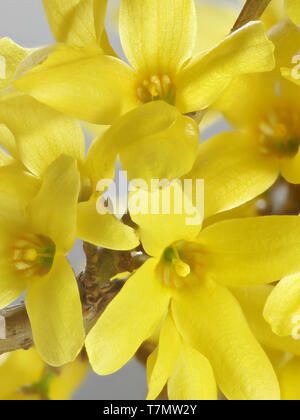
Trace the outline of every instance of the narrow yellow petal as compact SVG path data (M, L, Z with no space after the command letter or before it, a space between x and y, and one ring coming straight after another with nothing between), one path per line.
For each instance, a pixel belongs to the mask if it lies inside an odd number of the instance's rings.
M287 13L290 18L295 24L300 25L300 5L298 0L285 0L286 9Z
M278 96L276 90L276 85L274 80L269 73L264 74L248 74L237 77L232 81L228 87L212 106L213 108L222 112L228 122L234 127L243 129L251 127L255 129L259 127L259 124L263 119L267 110L271 110L278 101ZM241 98L247 98L247 101L241 101Z
M202 52L212 48L224 39L230 32L238 16L240 9L234 4L228 3L221 3L211 2L210 0L207 0L196 3L197 25L198 28L197 33L197 37L194 50L194 53Z
M231 400L275 400L280 398L279 386L271 364L260 346L250 331L244 316L238 303L231 293L223 287L211 282L196 288L187 289L176 295L173 300L173 314L175 323L181 335L194 347L207 357L213 368L218 385L226 397Z
M65 257L58 255L55 258L52 269L48 275L35 279L31 282L26 295L26 305L32 328L35 345L43 360L48 364L52 366L60 366L75 360L81 349L84 343L85 335L79 292L75 275L71 267Z
M144 340L150 337L162 319L167 309L169 303L170 297L167 289L162 286L155 275L155 268L158 260L150 259L129 278L119 293L108 306L95 326L88 335L86 342L86 346L91 364L94 370L101 375L111 374L119 369L129 361L135 353Z
M97 40L99 33L100 37L104 28L104 23L107 4L107 0L103 0L95 2L94 0L43 0L43 4L50 27L55 38L59 42L82 47L99 47Z
M298 152L296 156L292 159L290 159L287 161L283 163L281 171L283 177L290 183L295 184L299 184L300 182L300 152Z
M85 142L83 133L77 121L58 112L38 102L29 96L21 94L7 95L1 103L0 110L0 118L10 129L15 137L16 144L20 158L24 165L35 175L42 177L47 167L62 154L66 154L80 161L84 160L85 150Z
M236 286L245 286L271 283L300 270L300 244L299 240L300 230L300 218L296 216L269 216L263 217L236 219L221 222L210 226L201 232L199 239L207 252L207 265L208 275L216 281L224 284Z
M281 280L276 286L268 298L264 310L264 316L271 326L273 331L280 336L288 336L292 335L294 339L299 336L300 328L300 274L295 274Z
M11 39L6 37L0 39L0 56L1 66L0 87L0 91L4 90L9 86L13 79L18 65L27 55L28 51L14 43Z
M190 241L195 239L201 228L203 217L201 210L197 208L195 203L193 209L190 205L191 202L190 197L185 195L181 186L177 182L173 182L163 188L157 189L150 192L142 189L131 194L129 198L129 211L132 219L138 226L138 232L145 250L150 255L160 257L165 248L177 241L184 240Z
M0 146L2 146L5 150L7 152L13 157L17 160L18 158L18 154L14 135L11 131L7 126L7 125L2 122L0 125ZM2 100L1 102L0 109L2 108L3 104Z
M182 142L190 146L187 154L191 154L194 147L195 135L194 131L196 126L187 118L181 116L176 108L162 101L158 101L149 103L143 106L134 109L123 116L116 121L109 130L108 130L93 143L89 150L86 161L85 168L91 179L95 188L99 180L106 178L114 178L115 164L118 154L122 154L124 160L123 165L123 169L128 170L127 164L131 165L135 164L135 173L131 176L135 175L139 178L144 178L145 174L145 168L149 172L153 173L159 162L155 159L151 162L151 157L146 154L151 152L151 147L153 142L153 148L157 149L159 145L159 137L163 138L164 133L174 134L173 127L181 128L180 132L183 137ZM135 162L132 161L126 153L127 148L134 151ZM141 158L139 171L136 165L136 158L137 154ZM160 172L153 178L158 178L162 170L159 166ZM144 155L139 154L139 148ZM98 164L101 159L101 165ZM186 161L182 165L186 165Z
M82 120L99 124L110 124L121 115L138 105L138 99L136 93L136 75L129 66L117 58L103 55L99 50L93 49L59 46L49 58L15 83L17 89L28 93L40 101L62 112Z
M152 373L148 374L148 391L147 400L155 400L162 391L173 371L177 358L178 358L181 345L181 340L173 322L171 315L168 314L161 329L156 359L153 368L151 365L151 360L150 358L149 368L147 364L147 369Z
M217 400L217 388L213 370L208 360L190 345L183 344L176 364L173 372L168 382L168 396L170 400Z
M4 167L0 167L0 194L4 194L7 195L7 198L14 199L16 203L19 203L19 208L25 210L29 202L34 198L38 191L40 187L40 181L30 173L26 172L24 168L21 164L17 163L12 164ZM5 205L6 207L5 198L1 202L2 211L0 210L1 213L5 212ZM7 213L8 218L10 213Z
M13 163L14 161L12 157L2 149L0 149L0 167L9 165Z
M10 394L15 392L24 385L31 384L39 380L45 367L35 348L26 351L24 350L18 350L9 354L7 359L0 367L0 399L3 400L7 398Z
M286 353L294 354L300 357L300 340L296 340L290 337L281 337L272 332L270 325L264 320L263 313L266 302L274 287L269 285L264 286L248 287L235 287L231 290L238 300L247 319L247 321L252 331L261 344L265 347L277 350Z
M78 173L76 162L73 158L62 155L46 170L41 188L37 195L30 204L28 210L28 214L31 226L38 233L49 237L56 245L57 250L66 253L71 249L75 241L77 204L79 194L80 182L79 171Z
M262 155L259 151L251 136L245 133L236 131L222 133L201 144L199 150L197 159L191 172L183 178L204 179L204 196L205 216L206 218L220 212L234 208L256 197L266 191L276 180L279 174L279 163L269 158Z
M300 357L293 357L292 359L286 362L283 366L279 368L277 374L281 389L281 397L283 401L291 401L300 400Z
M194 58L183 70L178 77L177 83L178 87L177 91L176 104L183 113L191 112L205 108L213 103L235 77L243 74L269 71L274 68L273 45L266 37L262 22L252 22L230 35L216 47L205 54L201 54Z
M196 33L196 17L194 4L194 0L143 0L142 2L138 0L122 0L120 11L120 35L124 51L129 61L134 68L142 74L149 76L159 74L175 75L184 62L191 56L193 49Z
M298 46L300 41L300 28L295 25L288 19L284 19L276 25L269 30L268 34L269 38L273 43L275 47L275 52L274 52L276 64L276 71L278 74L281 67L290 65L292 61L294 55L298 55L299 50Z
M82 357L79 356L75 361L71 363L64 366L59 374L55 376L51 382L49 389L49 400L70 400L77 389L84 381L85 378L89 371L89 367L88 360L86 360Z
M22 295L28 285L27 281L19 276L9 260L7 249L3 256L3 250L1 250L2 256L0 263L0 310L12 303ZM0 237L2 242L4 240L8 245L9 239L4 237L4 232L0 232ZM12 242L10 245L13 246Z
M129 180L141 178L150 182L154 179L167 179L172 180L186 174L193 166L199 146L199 133L197 125L192 119L178 114L177 118L173 125L166 130L152 136L139 139L136 143L133 140L120 150L120 160L124 169L127 169ZM180 159L177 153L180 151ZM138 161L135 156L139 156ZM155 122L151 120L152 124Z
M276 24L286 18L285 10L284 5L284 1L282 0L272 0L267 7L264 12L261 18L261 19L264 23L266 25L266 29L270 29L271 28Z
M139 244L139 240L133 228L126 225L119 220L112 214L107 214L103 215L98 213L96 207L96 202L91 201L78 204L77 219L77 236L81 239L90 243L106 248L120 250L130 250L136 248Z

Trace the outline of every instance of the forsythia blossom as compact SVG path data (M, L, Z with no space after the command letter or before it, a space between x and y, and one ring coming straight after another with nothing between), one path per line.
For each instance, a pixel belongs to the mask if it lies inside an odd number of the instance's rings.
M260 19L243 24L251 0L239 18L240 7L185 0L121 0L119 6L119 33L125 59L120 58L110 44L106 26L108 0L42 0L55 44L33 49L22 48L8 38L0 38L0 310L25 294L24 316L29 316L34 346L28 351L18 350L0 355L0 399L68 399L84 378L90 364L98 375L111 374L123 367L140 349L146 348L148 399L155 399L167 388L169 400L216 400L219 390L230 400L300 399L300 201L298 197L300 180L300 56L300 0L272 0ZM125 185L126 207L124 216L110 210L111 188L116 187L117 163L126 173ZM83 241L87 259L86 270L77 278L67 258L77 238ZM209 140L198 142L204 128L216 121L216 113L223 115L233 129L207 136ZM89 145L79 120L91 126L98 135ZM0 349L5 347L9 325L1 324ZM203 191L186 190L187 182L204 185ZM23 332L21 325L14 328L12 341ZM282 184L290 194L283 195ZM28 340L19 347L28 347Z
M121 4L120 17L120 35L125 53L134 70L118 58L103 54L96 48L60 47L44 62L15 83L16 88L29 93L39 100L59 110L86 121L102 124L111 124L120 115L139 105L155 100L161 99L178 107L181 112L186 113L203 109L210 105L227 86L234 77L240 74L271 70L274 65L272 52L274 47L266 38L262 23L251 23L227 37L224 41L204 54L192 55L197 32L196 15L193 0L123 0ZM55 13L57 5L53 4L51 13Z
M56 366L75 360L84 343L84 331L80 299L75 276L65 256L72 247L75 240L76 230L76 210L80 184L78 171L74 159L62 155L46 170L41 188L35 191L35 196L31 196L35 189L27 187L26 183L32 183L27 178L14 180L22 184L23 189L27 188L26 197L22 197L22 201L15 197L15 193L2 192L0 210L1 218L1 262L0 266L1 276L0 307L2 308L11 303L17 298L28 288L26 295L26 306L31 323L36 347L45 361L51 365Z

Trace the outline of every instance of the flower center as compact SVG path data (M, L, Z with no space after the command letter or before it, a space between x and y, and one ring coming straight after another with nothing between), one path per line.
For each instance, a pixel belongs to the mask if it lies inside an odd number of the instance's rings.
M286 108L273 111L259 124L259 134L260 132L259 141L260 149L263 154L272 154L280 158L293 158L298 152L300 144L300 115L294 110Z
M153 75L148 79L144 79L141 83L137 88L137 95L139 100L142 104L157 100L163 100L167 102L172 105L175 105L176 90L175 86L171 79L168 75L163 75L161 76L157 75Z
M48 273L52 266L56 249L55 245L51 239L41 235L28 234L16 239L12 248L12 258L14 266L21 275L26 278L30 278L36 276L42 276Z
M197 243L191 243L183 241L180 241L167 248L166 248L160 261L157 268L157 274L160 281L168 287L179 289L192 283L196 275L197 279L203 276L203 252Z

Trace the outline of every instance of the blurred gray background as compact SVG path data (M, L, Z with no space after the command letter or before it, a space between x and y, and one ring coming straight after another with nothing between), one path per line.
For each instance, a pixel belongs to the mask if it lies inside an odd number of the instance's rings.
M0 37L10 37L19 44L25 47L36 47L49 44L54 41L44 14L41 0L0 0ZM113 399L121 399L125 400L138 399L145 399L147 391L145 368L136 360L132 360L120 371L116 374L105 377L101 377L94 374L90 373L85 382L75 394L74 399L92 400ZM117 18L115 10L119 0L109 0L109 10L108 14L110 23L112 20L116 23L113 29L111 24L106 24L108 29L111 42L118 53L123 57L122 51L119 39L116 30ZM71 252L70 260L74 268L78 271L83 267L84 262L80 244L76 244L75 249ZM203 138L208 137L227 126L223 122L205 134ZM220 0L220 2L238 3L241 0ZM212 0L205 0L209 2Z

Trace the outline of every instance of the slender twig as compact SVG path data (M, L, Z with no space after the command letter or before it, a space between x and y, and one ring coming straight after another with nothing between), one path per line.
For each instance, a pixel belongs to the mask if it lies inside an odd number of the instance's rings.
M234 31L240 28L251 21L259 19L271 1L272 0L247 0L234 26L233 27L232 31Z
M78 283L82 301L83 311L83 315L86 332L89 332L112 299L116 296L124 284L124 280L117 279L112 281L109 280L119 273L126 272L131 272L138 267L143 261L144 256L137 252L132 252L114 251L103 249L99 249L89 244L84 244L87 258L86 270L78 276ZM0 311L1 334L0 341L0 354L7 353L19 349L28 349L34 345L31 327L24 302L20 304L12 306ZM97 272L98 285L95 283L96 277Z

